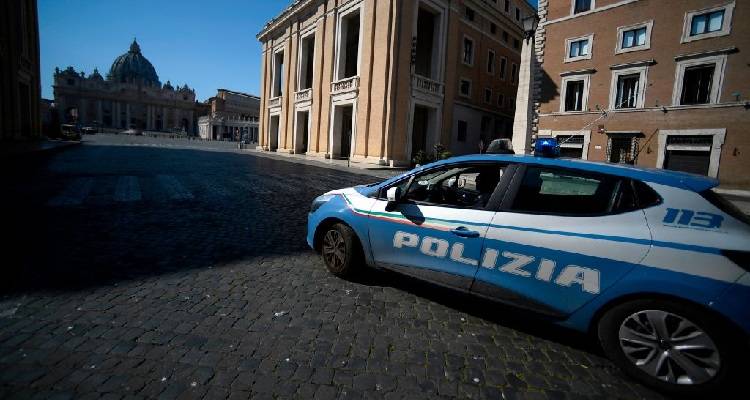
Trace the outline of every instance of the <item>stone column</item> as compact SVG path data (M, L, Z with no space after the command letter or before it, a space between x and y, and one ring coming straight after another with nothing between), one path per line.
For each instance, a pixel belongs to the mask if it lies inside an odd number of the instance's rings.
M83 97L80 101L79 114L79 119L78 117L79 122L83 125L87 125L89 124L87 112L88 106L88 100L84 98Z
M149 131L147 130L151 130L151 107L150 105L146 105L146 118L144 122L145 126L144 130Z
M129 129L130 127L131 116L130 109L130 104L128 103L125 104L126 108L126 127L124 128Z
M97 100L97 120L99 124L100 127L103 126L103 108L101 99Z
M194 112L192 109L189 113L189 123L190 129L188 132L188 136L191 136L195 134L194 127Z
M514 119L512 143L513 149L516 154L525 154L530 151L531 143L533 112L533 99L534 53L534 36L530 34L530 37L524 39L521 56L518 86Z
M114 119L113 124L115 128L121 128L121 110L120 103L118 102L114 102L113 105Z

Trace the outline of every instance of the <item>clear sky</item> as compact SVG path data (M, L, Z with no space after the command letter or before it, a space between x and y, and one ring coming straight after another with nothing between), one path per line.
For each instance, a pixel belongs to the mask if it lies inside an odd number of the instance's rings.
M96 66L104 77L115 58L127 51L132 40L136 38L145 57L151 60L162 83L170 80L173 86L187 84L196 90L197 99L202 101L215 94L218 87L255 94L259 94L260 66L260 45L255 36L269 20L275 16L289 4L290 0L38 0L40 33L42 88L42 97L51 99L54 68L71 66L89 75ZM531 4L536 5L536 0L530 0Z
M260 45L255 36L266 23L289 4L289 0L38 0L41 56L42 94L44 98L53 98L52 85L54 68L71 66L88 74L96 67L104 77L115 58L127 51L135 36L143 54L153 64L162 83L170 80L173 85L186 83L196 90L197 99L201 101L216 94L216 89L223 88L258 94L260 75Z

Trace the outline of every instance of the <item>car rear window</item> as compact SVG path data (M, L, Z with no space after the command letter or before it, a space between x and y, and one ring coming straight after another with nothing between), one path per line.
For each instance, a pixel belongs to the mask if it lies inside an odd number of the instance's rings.
M536 213L569 216L589 216L606 214L611 212L614 195L619 191L621 179L600 174L580 171L531 166L527 168L517 194L511 206L511 211L526 213Z
M700 195L716 207L727 214L744 223L750 225L750 217L743 212L723 196L721 194L717 193L711 189L700 192Z

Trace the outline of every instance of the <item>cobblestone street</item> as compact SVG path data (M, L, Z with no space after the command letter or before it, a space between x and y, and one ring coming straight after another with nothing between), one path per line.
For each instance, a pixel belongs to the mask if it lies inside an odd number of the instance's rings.
M661 398L657 394L633 382L601 356L592 339L531 318L528 314L390 273L374 271L352 282L333 277L305 242L307 212L314 197L331 189L379 180L374 177L220 149L207 151L156 146L117 146L99 142L72 147L35 164L16 166L26 171L2 178L4 185L4 256L0 303L0 398L289 398L479 398L498 399Z

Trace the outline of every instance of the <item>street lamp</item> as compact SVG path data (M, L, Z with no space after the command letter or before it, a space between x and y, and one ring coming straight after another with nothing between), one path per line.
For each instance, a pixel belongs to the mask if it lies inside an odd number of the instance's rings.
M530 150L531 144L533 113L533 109L535 57L534 49L535 45L535 34L538 23L538 18L536 14L532 14L522 19L522 25L525 35L521 52L521 59L518 78L518 87L516 99L516 105L513 126L513 134L512 141L513 149L516 154L527 154Z
M524 31L526 35L526 39L532 38L537 28L538 22L538 18L536 14L532 14L522 19L522 26Z

